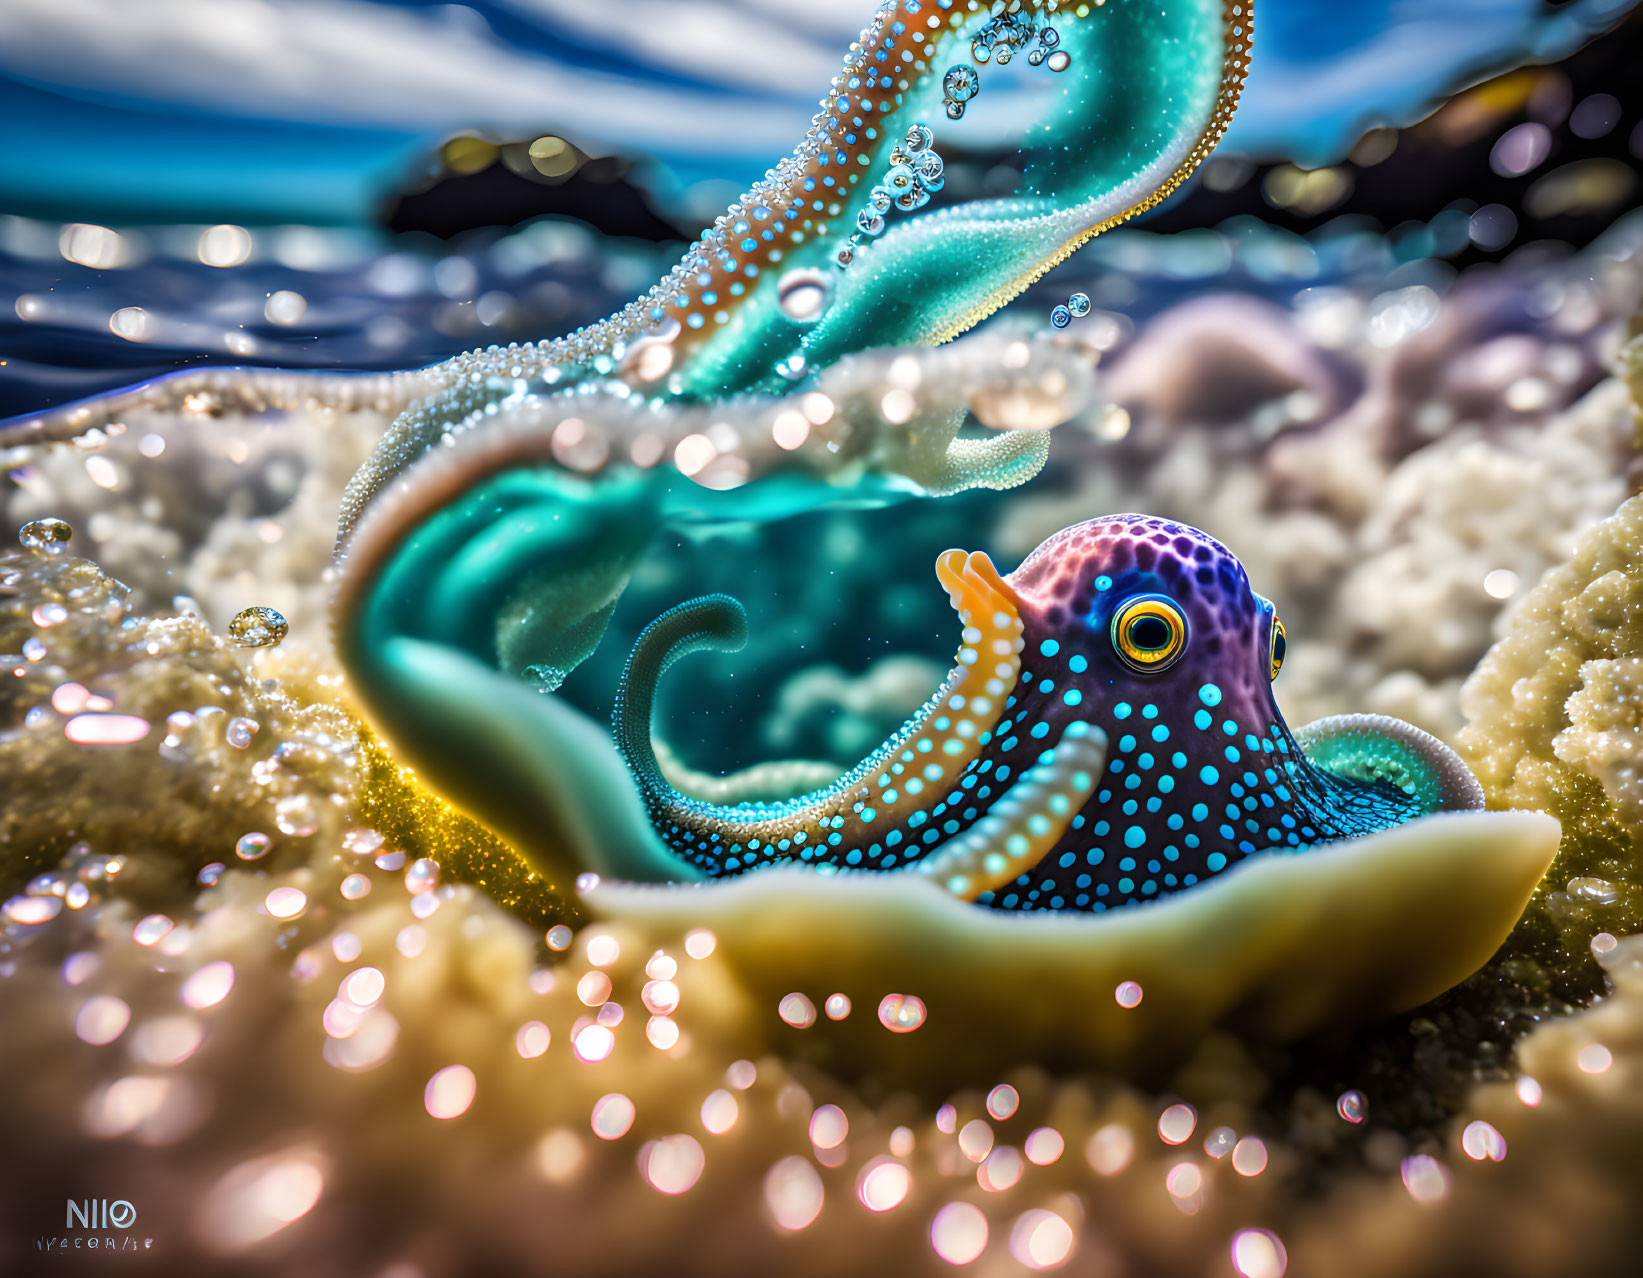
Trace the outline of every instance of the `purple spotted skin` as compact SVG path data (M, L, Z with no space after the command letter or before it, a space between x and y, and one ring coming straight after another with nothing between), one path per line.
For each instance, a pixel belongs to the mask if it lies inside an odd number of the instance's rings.
M1149 900L1199 883L1257 851L1272 848L1294 850L1395 825L1420 813L1419 801L1393 786L1344 779L1311 765L1295 743L1271 694L1274 606L1251 590L1244 568L1226 547L1197 529L1153 517L1115 514L1071 527L1043 542L1007 580L1020 595L1025 644L1022 676L984 756L973 765L985 784L1002 789L1031 765L1073 719L1090 721L1108 733L1109 747L1104 776L1065 834L1034 869L979 901L996 908L1100 911ZM1131 600L1150 594L1174 602L1188 623L1181 656L1157 672L1135 670L1116 652L1111 619Z
M918 759L933 743L896 737L831 786L799 799L721 807L678 792L658 768L650 742L651 697L657 677L679 654L721 644L746 624L740 605L721 595L681 604L648 627L634 648L614 718L615 736L646 798L655 831L670 850L710 877L742 874L787 860L848 872L898 872L917 864L983 819L1079 720L1100 727L1109 739L1102 776L1049 852L1026 874L976 899L992 908L1103 911L1190 888L1259 850L1296 850L1398 824L1426 811L1420 798L1388 784L1340 777L1309 763L1286 728L1272 695L1275 610L1251 590L1243 567L1223 545L1193 528L1145 516L1119 514L1077 525L1045 541L1006 581L1023 626L1020 676L992 727L976 738L980 751L949 781L924 785ZM1135 639L1128 610L1140 601L1154 610L1151 637L1171 636L1166 659L1149 665L1121 658L1119 632ZM883 803L863 780L877 769ZM1029 820L1050 821L1051 813L1029 812Z

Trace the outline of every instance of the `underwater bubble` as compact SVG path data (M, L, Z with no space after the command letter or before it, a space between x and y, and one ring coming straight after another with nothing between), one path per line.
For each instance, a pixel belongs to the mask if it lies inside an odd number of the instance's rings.
M217 960L200 968L185 981L180 992L181 999L187 1006L200 1010L220 1004L232 990L235 980L235 971L231 962L224 960Z
M674 1047L680 1039L680 1032L675 1021L665 1015L655 1015L650 1018L646 1027L646 1039L658 1050L667 1051Z
M847 1138L849 1130L848 1117L838 1105L824 1104L812 1113L808 1129L810 1141L817 1149L828 1150L836 1148Z
M1167 1107L1160 1116L1157 1127L1160 1139L1169 1145L1181 1145L1190 1138L1196 1125L1197 1113L1193 1106L1183 1103L1177 1103Z
M622 1093L612 1093L601 1097L593 1106L590 1121L591 1130L602 1140L610 1141L619 1139L630 1130L636 1113L632 1100Z
M677 961L663 951L658 951L646 962L645 975L652 980L671 982L677 973L678 967Z
M439 864L428 858L419 858L405 871L404 884L407 891L414 896L428 891L437 885L439 878Z
M1070 66L1071 56L1067 51L1058 49L1045 60L1045 64L1054 72L1064 72Z
M275 807L276 825L282 833L297 837L308 837L318 829L318 813L314 800L308 795L294 795L279 800Z
M1174 1206L1185 1214L1192 1215L1197 1213L1203 1203L1203 1173L1196 1163L1182 1162L1174 1165L1166 1175L1165 1186Z
M811 323L820 318L826 309L831 296L831 285L828 277L821 272L810 268L790 270L779 279L777 288L779 307L788 318L801 323Z
M212 862L201 868L196 877L197 883L203 886L213 886L218 882L223 871L226 867L220 862Z
M1091 300L1087 294L1081 292L1074 294L1068 299L1067 306L1071 314L1077 318L1081 318L1089 314L1091 307Z
M1219 1159L1231 1153L1237 1141L1236 1131L1230 1127L1222 1126L1214 1129L1206 1136L1203 1145L1205 1152L1212 1158Z
M348 900L357 900L367 896L371 889L370 880L363 875L356 873L345 877L340 886L341 895Z
M841 246L836 255L837 264L841 267L845 267L851 264L854 260L857 244L853 238Z
M934 151L928 151L917 157L913 169L921 183L928 184L939 181L943 176L946 167L940 155Z
M173 930L175 924L168 916L161 914L153 914L145 917L134 926L132 936L136 944L146 947L154 946Z
M1401 1177L1408 1192L1416 1201L1424 1203L1436 1201L1446 1196L1449 1191L1450 1177L1448 1170L1436 1159L1428 1155L1414 1155L1403 1160L1401 1166Z
M363 827L357 827L347 831L342 840L343 850L356 855L375 855L384 844L384 837L377 831Z
M1287 1268L1287 1254L1279 1238L1270 1231L1261 1229L1244 1229L1235 1234L1231 1246L1231 1256L1235 1270L1243 1278L1283 1278Z
M584 974L577 983L577 994L580 1001L591 1009L603 1006L610 998L613 988L610 977L602 971L594 970Z
M1019 1094L1015 1088L1007 1084L1000 1084L992 1089L987 1096L986 1107L989 1114L995 1119L1001 1121L1010 1117L1015 1113L1019 1103Z
M836 1021L844 1019L849 1015L852 1009L852 1003L848 996L841 993L835 993L827 998L824 1005L824 1009L828 1018Z
M307 902L306 895L302 890L291 886L282 886L271 891L265 899L264 906L270 916L280 919L288 919L297 917L305 910Z
M1605 954L1613 951L1618 945L1617 939L1613 934L1606 932L1600 932L1591 938L1590 947L1595 955Z
M1058 305L1050 312L1050 322L1057 329L1065 328L1071 323L1072 315L1069 309L1062 305Z
M1045 51L1036 47L1028 55L1028 61L1030 65L1037 66L1042 64L1046 57Z
M1044 26L1039 33L1039 41L1044 48L1049 49L1056 47L1060 42L1059 32L1052 26Z
M1620 895L1617 887L1610 881L1594 877L1577 877L1569 880L1565 889L1571 897L1595 904L1607 905L1615 903Z
M51 603L36 606L31 613L31 619L38 628L51 628L67 621L68 617L67 609L62 604Z
M641 989L641 1000L648 1011L657 1016L669 1016L678 1009L681 997L679 987L671 980L651 980Z
M1576 1063L1581 1072L1589 1074L1598 1074L1606 1072L1613 1065L1613 1056L1611 1050L1601 1043L1592 1043L1582 1047L1577 1054Z
M1124 981L1116 988L1115 999L1119 1006L1128 1009L1132 1009L1141 1003L1143 995L1142 988L1139 983L1132 981Z
M1530 1076L1525 1075L1518 1078L1515 1084L1515 1091L1521 1103L1527 1107L1533 1108L1538 1106L1543 1098L1543 1089L1537 1080Z
M685 952L693 959L704 959L713 953L716 946L716 936L710 929L700 928L688 932L685 937Z
M905 136L905 150L910 154L916 154L926 151L933 145L934 137L933 130L927 125L920 123L910 126Z
M246 229L237 225L223 224L210 227L203 231L197 245L197 257L203 264L218 268L227 268L237 266L249 259L253 246L252 237Z
M568 948L574 936L572 930L568 925L558 924L548 930L546 937L546 942L549 948L556 951L562 951Z
M695 1185L704 1168L705 1156L700 1144L688 1134L678 1134L647 1143L640 1152L639 1163L642 1175L659 1192L670 1195L684 1194Z
M904 164L899 164L891 167L886 176L883 186L893 195L912 190L918 183L918 175L911 166Z
M856 1189L858 1200L871 1211L878 1213L892 1210L905 1200L911 1187L911 1172L902 1164L890 1159L877 1159L867 1164L858 1178Z
M548 1049L551 1039L551 1032L543 1022L533 1020L522 1025L516 1035L516 1050L522 1059L536 1059L543 1055Z
M274 609L263 606L253 606L242 610L230 622L228 628L229 637L239 646L250 648L274 646L281 642L289 633L289 625L285 618Z
M585 1026L573 1035L573 1050L578 1059L586 1063L598 1063L607 1059L614 1047L614 1036L610 1029L602 1025L596 1023Z
M53 895L43 896L21 896L11 898L0 911L9 921L25 925L36 925L50 921L62 910L63 900Z
M816 1021L816 1013L813 1003L802 993L794 992L783 997L778 1004L778 1014L783 1021L790 1026L801 1029L810 1027Z
M45 518L24 523L19 532L19 541L24 548L44 550L50 553L59 553L67 546L73 535L73 529L67 522L56 518Z
M1363 1122L1367 1114L1367 1100L1362 1092L1355 1090L1347 1090L1339 1096L1336 1108L1341 1118L1350 1123L1358 1124Z
M122 1000L114 996L100 995L87 1000L76 1015L76 1035L85 1043L95 1046L102 1046L113 1042L123 1034L129 1023L131 1014L129 1006Z
M884 187L878 185L870 191L867 198L868 205L874 210L881 213L886 212L892 207L894 200L892 193Z
M872 209L862 209L857 216L856 225L861 232L869 236L876 236L882 233L885 228L885 222L882 216Z
M236 853L241 860L252 861L260 859L268 853L271 847L271 838L262 832L251 832L242 836L236 843Z
M137 716L95 713L77 714L64 726L64 736L73 743L85 745L115 745L132 744L141 740L149 734L151 726L147 720Z
M460 1117L472 1104L476 1090L476 1079L472 1070L465 1065L457 1064L442 1068L431 1077L425 1088L424 1104L428 1114L436 1119L448 1120Z
M796 1155L784 1158L771 1167L764 1180L764 1195L766 1206L776 1224L782 1229L795 1232L805 1229L817 1218L824 1202L824 1188L820 1177L808 1158Z
M390 872L397 872L404 868L406 860L406 854L400 850L385 853L375 858L373 864L379 869Z
M1257 1137L1246 1137L1238 1141L1233 1151L1232 1162L1235 1171L1246 1177L1253 1177L1262 1173L1266 1168L1268 1161L1268 1154L1264 1141Z
M289 290L280 290L270 294L264 308L265 316L270 322L284 326L293 325L301 320L307 309L307 300L302 294Z
M987 1218L980 1209L972 1204L960 1201L946 1204L936 1214L930 1226L930 1239L932 1248L941 1259L954 1266L966 1265L977 1259L986 1248L989 1232Z
M1493 1125L1480 1119L1467 1125L1463 1132L1461 1144L1466 1155L1476 1161L1502 1161L1506 1154L1506 1143L1504 1137Z
M1012 1256L1028 1269L1039 1270L1054 1268L1064 1264L1072 1252L1075 1239L1073 1229L1062 1216L1046 1209L1034 1208L1021 1214L1011 1232L1009 1245Z
M1065 1139L1057 1129L1048 1127L1043 1127L1034 1130L1024 1143L1023 1151L1028 1161L1038 1166L1046 1166L1057 1162L1065 1151Z
M1542 123L1532 121L1520 124L1510 129L1496 141L1490 155L1491 168L1502 177L1517 177L1537 167L1549 157L1552 145L1552 135L1550 129Z
M916 996L893 993L885 996L878 1006L878 1020L893 1033L910 1033L923 1025L927 1016L925 1004Z
M975 97L979 89L979 76L974 68L966 64L958 64L948 70L943 78L943 89L946 97L950 102L962 105Z
M241 716L230 720L225 729L225 738L230 746L239 749L247 749L261 726L256 720Z
M946 113L950 119L957 120L963 116L965 108L963 103L954 101L949 101L946 105Z
M732 1063L725 1071L725 1079L733 1089L744 1091L751 1088L757 1079L757 1067L753 1062L743 1059Z

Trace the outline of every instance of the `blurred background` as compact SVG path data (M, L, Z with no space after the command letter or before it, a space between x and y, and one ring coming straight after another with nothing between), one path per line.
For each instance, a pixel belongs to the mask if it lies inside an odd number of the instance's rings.
M0 417L28 413L178 368L210 364L356 369L415 367L469 347L549 337L598 318L649 283L688 238L800 139L847 43L871 14L867 0L500 0L465 5L374 0L4 0L0 69ZM1297 0L1264 0L1257 9L1256 63L1232 134L1203 174L1135 231L1103 236L1072 269L1104 310L1132 321L1208 281L1268 293L1405 272L1435 287L1474 262L1582 247L1637 201L1643 98L1635 90L1641 30L1630 0L1381 0L1324 8ZM986 188L984 165L950 174L949 188Z

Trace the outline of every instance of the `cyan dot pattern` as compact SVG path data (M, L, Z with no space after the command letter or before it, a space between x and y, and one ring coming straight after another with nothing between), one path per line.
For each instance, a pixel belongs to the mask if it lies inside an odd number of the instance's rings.
M1023 599L1024 646L1022 674L970 764L938 784L929 763L942 748L940 719L916 739L899 734L829 788L788 802L718 806L685 796L657 778L640 779L657 833L674 852L711 876L737 875L775 862L798 861L845 871L895 871L915 863L976 822L1055 744L1068 723L1081 718L1101 726L1110 741L1105 768L1094 792L1038 866L979 901L990 908L1102 911L1146 902L1196 885L1260 851L1301 853L1314 845L1382 829L1421 814L1419 801L1389 785L1344 779L1316 768L1301 753L1277 709L1270 682L1271 605L1252 592L1243 569L1231 552L1201 531L1156 518L1128 515L1089 521L1051 537L1008 579ZM1124 600L1144 592L1174 599L1189 623L1189 637L1181 659L1159 674L1136 673L1110 650L1109 619ZM666 655L631 677L654 680L672 659Z

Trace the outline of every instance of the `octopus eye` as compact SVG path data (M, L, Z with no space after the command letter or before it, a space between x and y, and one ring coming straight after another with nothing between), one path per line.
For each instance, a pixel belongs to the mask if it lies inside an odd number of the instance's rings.
M1114 613L1111 624L1111 641L1119 657L1133 669L1146 673L1159 673L1173 664L1184 652L1188 636L1186 617L1173 601L1161 595L1142 595L1128 600Z
M1275 680L1283 664L1287 650L1287 636L1285 627L1275 611L1272 616L1272 622L1270 642L1270 678Z

